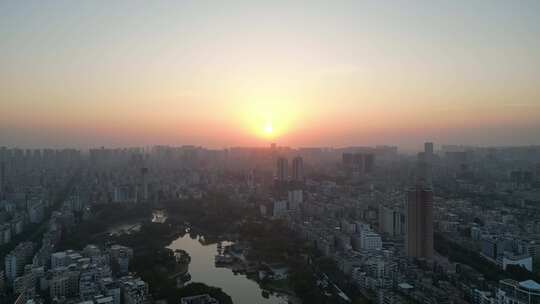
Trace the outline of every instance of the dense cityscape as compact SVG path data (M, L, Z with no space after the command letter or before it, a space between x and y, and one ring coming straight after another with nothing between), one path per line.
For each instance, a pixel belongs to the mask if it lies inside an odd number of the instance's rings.
M540 304L540 0L339 0L172 0L0 0L0 304Z
M138 148L75 150L1 148L0 250L4 266L0 274L0 291L6 303L132 304L153 303L342 303L471 303L479 304L536 303L540 300L540 147L477 147L442 145L426 142L423 151L415 155L402 153L393 146L331 148L290 148L273 144L266 148L234 148L214 150L193 146L159 146ZM196 267L191 265L198 253L191 245L209 249L213 259L208 267L222 270L251 284L256 298L242 299L237 290L196 280L201 278Z

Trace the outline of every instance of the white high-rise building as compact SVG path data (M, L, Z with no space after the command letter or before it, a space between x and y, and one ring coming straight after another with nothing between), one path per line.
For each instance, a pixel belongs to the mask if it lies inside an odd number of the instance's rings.
M360 235L360 248L363 250L371 251L372 250L378 250L382 249L382 240L380 236L380 235L375 232L371 231L362 231Z

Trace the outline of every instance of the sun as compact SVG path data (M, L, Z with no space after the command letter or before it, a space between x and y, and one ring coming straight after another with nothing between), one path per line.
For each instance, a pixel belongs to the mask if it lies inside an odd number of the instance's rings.
M252 98L260 101L248 102L247 100L245 104L241 104L238 108L243 109L239 114L240 120L250 137L256 138L259 140L266 141L270 140L274 141L290 131L292 125L293 119L296 115L294 108L291 108L290 103L270 101L264 101L266 98Z
M265 128L263 130L265 134L269 136L273 134L273 127L271 123L267 123L264 127Z

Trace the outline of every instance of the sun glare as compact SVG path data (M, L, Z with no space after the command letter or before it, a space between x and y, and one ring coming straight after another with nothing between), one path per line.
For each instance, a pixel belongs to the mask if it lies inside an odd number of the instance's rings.
M267 135L271 135L273 132L273 127L271 123L267 123L264 127L264 133Z
M238 107L242 109L241 114L241 121L245 128L253 137L263 141L270 140L276 140L283 137L287 133L291 131L294 121L297 116L297 112L294 106L290 103L288 98L283 98L277 97L273 98L267 97L249 96L242 99L246 99L240 103ZM255 102L249 100L259 100ZM279 101L272 101L274 100L281 100Z

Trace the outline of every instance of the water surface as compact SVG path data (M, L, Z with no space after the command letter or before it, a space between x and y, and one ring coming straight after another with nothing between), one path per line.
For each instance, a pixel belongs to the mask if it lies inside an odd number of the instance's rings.
M214 258L218 251L217 244L203 245L199 242L199 237L192 239L188 233L172 242L168 247L173 250L178 249L182 249L188 252L191 257L191 261L189 267L189 272L192 278L191 282L200 282L213 287L219 287L230 296L235 304L280 304L287 303L286 296L271 295L267 298L262 297L262 291L257 283L249 279L244 275L235 275L229 268L219 268L215 267Z

